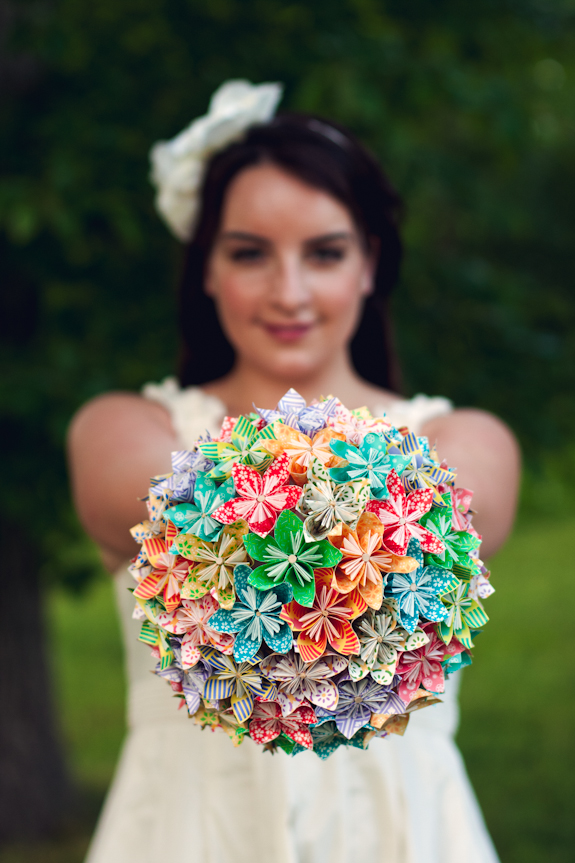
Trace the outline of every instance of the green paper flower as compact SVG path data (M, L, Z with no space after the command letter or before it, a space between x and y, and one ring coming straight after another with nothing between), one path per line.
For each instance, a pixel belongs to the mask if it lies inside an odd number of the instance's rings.
M399 476L411 459L411 455L395 454L389 455L387 451L387 442L381 434L367 433L364 438L359 448L344 441L336 440L331 442L330 447L335 454L348 462L346 466L330 468L329 473L332 480L337 483L344 483L361 479L369 480L372 496L379 499L386 499L389 493L387 488L386 481L389 474L393 468Z
M435 507L423 516L420 521L421 525L436 535L444 543L445 551L439 554L425 554L425 563L452 569L461 579L468 580L479 571L478 566L469 553L474 551L480 546L480 540L471 533L464 531L454 531L452 525L451 493L447 492L442 497L446 505L440 508Z
M244 544L250 556L263 564L250 573L249 583L261 590L268 590L283 582L292 586L295 601L309 608L313 605L315 594L314 569L336 566L343 554L328 541L307 542L304 535L303 524L295 514L289 511L283 511L277 520L273 537L260 537L254 534L247 535L244 539Z

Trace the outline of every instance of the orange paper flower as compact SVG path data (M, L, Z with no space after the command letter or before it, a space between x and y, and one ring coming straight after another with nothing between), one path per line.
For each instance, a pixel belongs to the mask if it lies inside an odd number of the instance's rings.
M324 465L329 467L335 466L343 461L330 450L330 443L334 438L345 441L345 436L331 429L324 429L315 434L312 438L301 432L287 425L276 423L275 430L276 439L265 440L264 447L275 456L286 453L290 459L290 475L296 484L303 486L307 480L307 470L313 458L317 458Z
M384 526L375 514L364 512L359 520L355 531L343 523L338 524L328 538L342 553L343 557L334 572L332 585L339 593L346 594L357 589L367 605L376 610L380 608L383 599L384 579L382 573L393 572L411 572L417 568L417 561L410 557L401 557L389 551L383 544Z

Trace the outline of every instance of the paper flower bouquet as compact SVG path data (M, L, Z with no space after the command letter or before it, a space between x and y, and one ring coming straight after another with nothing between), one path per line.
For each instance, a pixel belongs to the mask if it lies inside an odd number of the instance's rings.
M439 701L447 674L470 663L474 635L488 620L480 601L494 591L478 554L480 539L471 524L471 491L455 487L455 472L439 460L427 440L362 410L349 411L334 397L309 405L291 389L274 410L259 409L247 416L225 418L219 436L201 438L192 450L172 453L173 473L154 477L147 500L149 518L130 531L142 548L129 567L136 581L134 617L142 621L140 639L152 647L158 676L165 678L195 723L224 730L236 746L248 735L265 749L293 754L309 749L324 759L342 744L366 749L370 739L404 732L411 712Z

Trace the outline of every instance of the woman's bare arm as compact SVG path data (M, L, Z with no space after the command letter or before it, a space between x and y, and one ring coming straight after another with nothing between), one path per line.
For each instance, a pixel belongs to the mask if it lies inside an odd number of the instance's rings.
M161 405L129 393L112 393L94 399L81 408L72 420L68 436L68 452L73 496L78 514L85 529L100 547L105 565L111 570L138 551L138 547L129 534L129 528L146 517L146 506L140 499L147 494L150 476L171 470L170 452L178 448L178 442L172 427L169 415Z
M431 443L436 441L439 458L444 459L457 471L456 486L468 488L474 491L472 506L476 513L473 524L483 538L480 554L486 560L503 544L512 527L516 509L520 472L520 456L517 443L508 426L491 414L476 409L463 409L431 421L424 426L423 433L428 436Z

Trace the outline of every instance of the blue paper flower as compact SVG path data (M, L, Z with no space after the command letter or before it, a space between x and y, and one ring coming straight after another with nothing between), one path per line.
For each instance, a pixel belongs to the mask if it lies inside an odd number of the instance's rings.
M370 721L371 714L384 712L382 708L384 704L390 705L390 699L396 698L398 712L404 709L403 703L390 686L383 686L378 684L370 678L366 677L359 681L345 680L338 685L339 697L337 709L329 712L319 708L315 709L318 717L333 716L338 730L348 739L352 738L356 732Z
M293 599L292 587L286 583L280 583L270 590L262 591L247 583L252 570L246 564L238 564L234 570L234 582L237 598L231 610L219 609L210 619L210 627L219 632L237 633L234 645L234 658L239 662L250 662L257 653L263 641L274 651L280 653L287 653L292 645L293 636L289 625L279 618L283 606Z
M333 440L330 445L333 453L349 462L344 466L331 468L329 472L331 479L338 483L344 483L365 478L369 480L372 496L378 499L385 499L389 494L386 483L387 477L393 468L399 476L412 457L400 453L390 455L387 451L387 441L382 434L368 433L364 438L359 448L344 441Z
M398 615L400 624L410 633L414 632L421 615L432 622L441 622L447 617L447 610L438 598L454 589L458 582L457 578L450 571L435 565L425 567L423 555L419 541L412 537L407 548L407 555L418 561L418 568L410 573L389 573L384 594L393 598L398 602Z
M221 505L236 495L232 478L218 486L214 480L205 474L198 474L195 482L194 503L182 503L167 510L164 516L177 526L182 533L190 533L204 540L211 541L216 540L225 526L210 515Z

